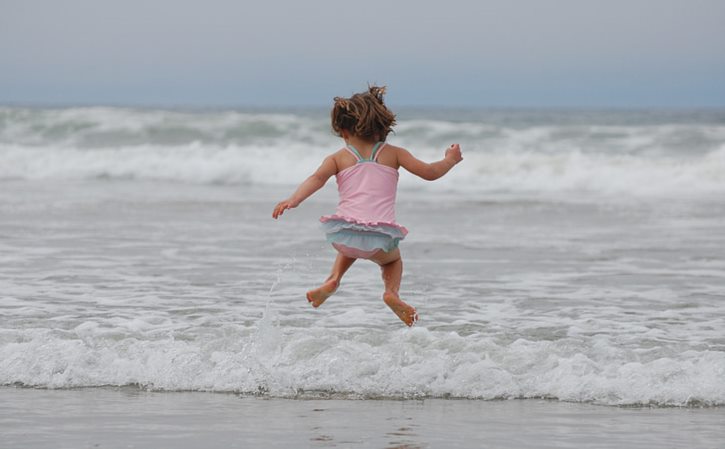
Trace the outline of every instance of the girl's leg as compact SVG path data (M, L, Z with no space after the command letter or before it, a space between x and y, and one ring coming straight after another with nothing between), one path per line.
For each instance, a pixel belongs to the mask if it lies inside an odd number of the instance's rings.
M397 249L388 253L381 251L370 259L382 266L381 267L385 290L383 297L384 301L393 311L406 325L411 326L418 320L418 316L416 312L415 308L406 303L399 298L399 290L402 278L403 265L399 250Z
M345 256L338 252L337 257L332 268L331 274L321 286L315 289L308 291L306 296L308 301L316 308L320 306L324 301L336 291L339 286L342 277L355 261L356 259Z

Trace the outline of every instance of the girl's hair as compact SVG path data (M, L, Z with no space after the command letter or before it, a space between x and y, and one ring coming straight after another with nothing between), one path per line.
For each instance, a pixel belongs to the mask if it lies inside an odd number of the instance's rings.
M368 92L354 94L351 98L334 97L334 105L331 112L331 120L333 131L342 138L342 131L346 130L355 136L371 141L384 141L396 123L394 114L384 105L383 97L387 87L368 86Z

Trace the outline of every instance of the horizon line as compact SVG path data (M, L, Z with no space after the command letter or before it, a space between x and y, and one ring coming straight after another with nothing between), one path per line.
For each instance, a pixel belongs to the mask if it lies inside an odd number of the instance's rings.
M145 102L81 101L69 102L11 101L0 100L0 107L40 109L69 108L89 108L98 107L140 109L163 109L196 110L224 109L237 110L281 110L285 109L326 110L332 106L320 103L272 104L215 103L181 102ZM725 111L725 105L639 105L633 104L629 105L613 104L609 105L539 104L524 105L500 104L483 104L479 105L463 104L440 104L401 103L393 105L395 109L447 110L471 111L492 110L570 110L593 111L695 111Z

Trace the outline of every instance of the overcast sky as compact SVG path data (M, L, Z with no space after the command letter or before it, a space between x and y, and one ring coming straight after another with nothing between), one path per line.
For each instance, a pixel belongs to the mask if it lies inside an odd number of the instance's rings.
M334 95L347 95L365 88L367 82L389 85L388 101L397 105L493 106L668 107L725 106L725 0L458 0L426 1L398 0L349 2L337 0L115 0L0 0L0 103L43 104L88 104L250 106L294 106L327 105Z

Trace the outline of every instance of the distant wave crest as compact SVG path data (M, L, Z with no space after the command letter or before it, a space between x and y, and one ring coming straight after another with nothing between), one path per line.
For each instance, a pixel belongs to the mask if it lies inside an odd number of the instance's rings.
M330 132L326 118L310 113L256 113L232 111L185 112L108 108L26 109L0 108L0 180L93 179L157 180L188 183L271 184L291 185L300 182L316 168L324 156L339 148L342 142ZM465 161L438 183L450 190L464 192L573 192L652 194L725 193L725 124L700 123L620 124L528 124L522 119L518 122L487 121L484 115L479 121L416 119L402 120L390 141L410 149L421 159L429 161L440 159L446 146L453 142L462 143ZM402 176L402 185L415 186L410 176Z

